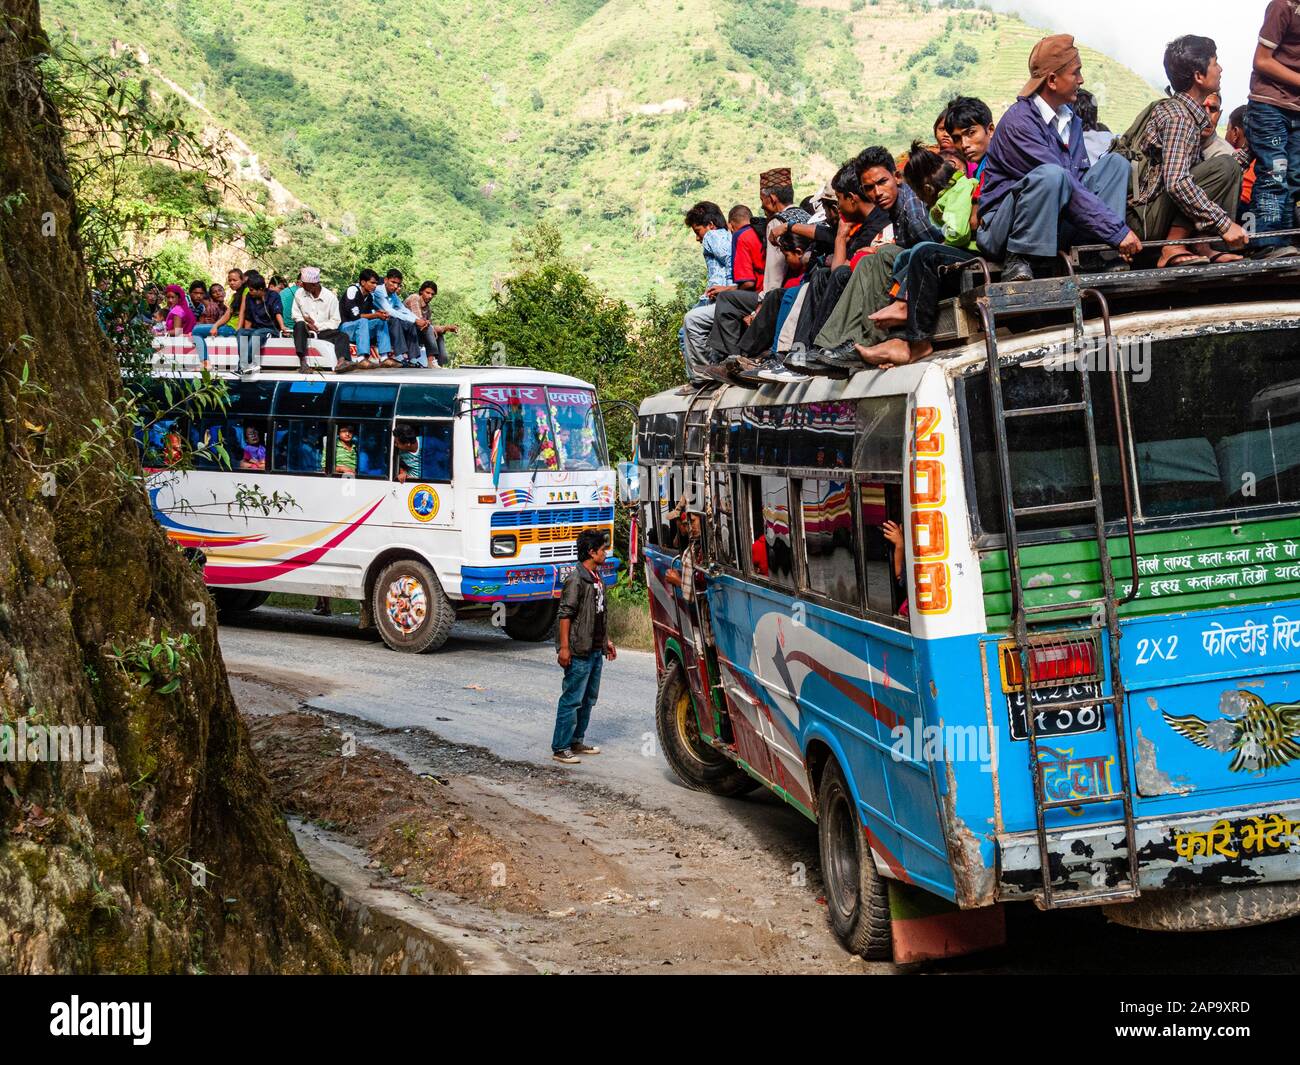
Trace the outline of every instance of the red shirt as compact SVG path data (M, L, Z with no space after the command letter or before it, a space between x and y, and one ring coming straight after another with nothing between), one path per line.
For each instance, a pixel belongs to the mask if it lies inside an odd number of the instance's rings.
M738 233L733 264L733 280L738 285L744 282L754 282L756 288L761 288L765 265L765 249L762 241L752 227L747 226Z

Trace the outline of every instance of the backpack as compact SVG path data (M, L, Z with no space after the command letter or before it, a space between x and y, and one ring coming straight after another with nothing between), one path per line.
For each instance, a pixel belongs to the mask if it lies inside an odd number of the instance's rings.
M1140 188L1145 173L1153 165L1159 167L1163 162L1163 153L1159 146L1153 145L1144 152L1137 148L1156 107L1177 97L1167 96L1150 103L1141 110L1127 130L1115 140L1109 151L1122 155L1130 161L1132 169L1130 195L1135 195Z

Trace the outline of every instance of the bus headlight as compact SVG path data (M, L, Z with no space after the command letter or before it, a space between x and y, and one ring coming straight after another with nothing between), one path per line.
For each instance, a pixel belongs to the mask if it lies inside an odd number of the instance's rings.
M491 556L496 557L512 557L518 554L518 540L516 535L512 534L491 536Z

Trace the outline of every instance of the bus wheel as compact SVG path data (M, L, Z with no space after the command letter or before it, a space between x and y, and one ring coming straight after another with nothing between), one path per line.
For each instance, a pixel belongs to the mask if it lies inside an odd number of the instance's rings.
M385 643L394 650L415 653L439 649L448 639L455 614L435 573L423 562L403 558L388 565L380 573L372 592L372 610L376 625Z
M257 609L265 603L269 597L269 593L265 592L236 589L219 589L211 589L211 593L218 610L218 615L249 612Z
M721 796L736 796L752 790L759 784L729 759L703 741L699 734L698 721L682 667L675 660L661 680L656 703L656 716L658 733L665 756L675 774L688 788Z
M505 622L505 631L513 639L524 642L543 642L554 636L558 607L558 602L554 600L544 602L519 604L512 612L508 613Z
M818 795L818 831L821 865L828 911L833 931L847 949L867 959L890 959L892 955L890 913L886 886L878 875L857 811L856 805L838 764L832 758L825 769Z

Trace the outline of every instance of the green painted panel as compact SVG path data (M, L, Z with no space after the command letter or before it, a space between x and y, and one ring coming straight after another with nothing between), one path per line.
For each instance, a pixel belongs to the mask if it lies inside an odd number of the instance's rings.
M1251 522L1139 534L1139 597L1122 609L1122 617L1161 614L1290 598L1300 595L1300 516ZM1021 551L1027 605L1060 605L1067 614L1072 603L1101 597L1097 544L1078 539L1032 546ZM1009 629L1011 605L1009 571L1005 550L984 553L980 561L988 628L996 630ZM1132 579L1127 537L1113 537L1108 541L1118 596L1126 595Z

